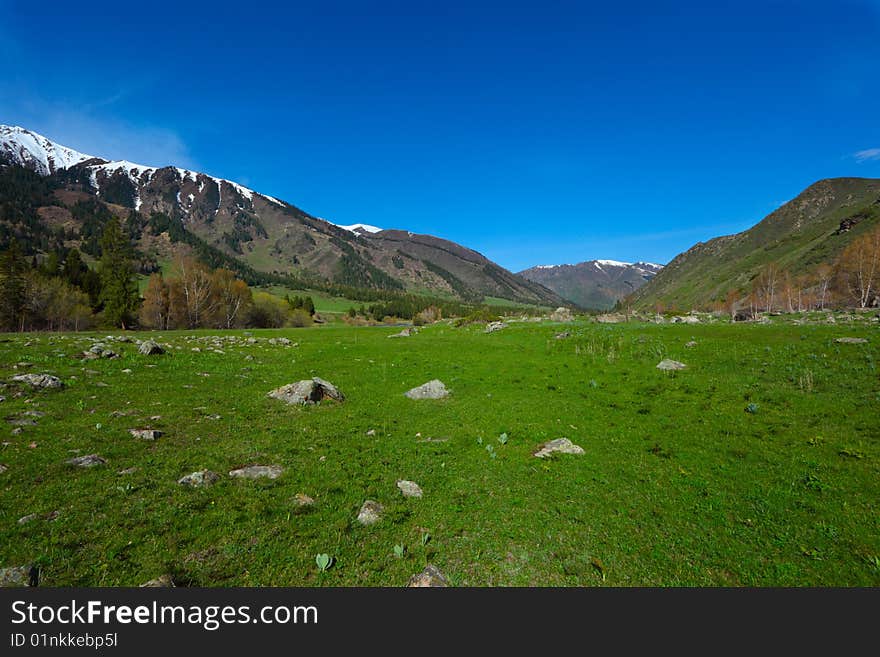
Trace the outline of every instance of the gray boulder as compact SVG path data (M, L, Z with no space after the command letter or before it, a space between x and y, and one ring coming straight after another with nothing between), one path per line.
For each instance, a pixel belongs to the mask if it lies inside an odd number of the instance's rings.
M497 321L488 323L484 331L486 333L492 333L503 329L507 327L507 323L502 321Z
M270 398L278 399L292 405L295 404L299 405L312 404L329 399L341 402L346 398L331 382L315 377L311 379L303 380L280 387L267 393Z
M58 378L54 376L46 374L21 374L12 377L12 382L25 383L35 388L44 389L60 389L64 387L63 382Z
M220 475L208 470L201 470L187 475L178 480L178 484L195 488L200 488L212 485L220 480Z
M38 569L34 566L16 566L12 567L0 568L0 588L27 587L38 587L39 575Z
M582 455L585 453L583 449L566 438L558 438L542 444L534 454L535 457L544 458L555 453L578 455Z
M374 524L382 518L384 511L384 507L378 502L371 500L366 500L363 504L358 514L357 519L360 524L367 526Z
M171 588L175 586L172 578L170 574L164 574L157 578L140 585L139 588Z
M665 371L669 371L682 370L688 367L683 363L669 359L663 359L655 368Z
M417 483L406 480L399 480L395 483L404 497L411 498L422 498L423 492Z
M89 468L105 464L107 460L96 454L90 454L88 455L67 459L66 464L79 467Z
M835 338L835 343L846 344L866 344L869 340L862 338L848 337Z
M146 340L141 343L138 349L139 353L143 355L160 355L166 353L163 347L153 340Z
M450 394L444 383L436 378L420 386L414 388L406 392L405 396L411 399L417 400L426 399L439 399L447 397Z
M435 566L429 564L423 571L412 576L407 583L407 588L428 587L448 587L449 583L444 574Z
M150 429L130 429L129 432L133 437L137 439L148 440L155 440L163 435L161 431Z
M574 320L572 313L570 309L565 307L560 307L551 313L549 317L551 321L560 322L570 322Z
M233 470L229 472L229 476L235 478L256 479L263 478L276 479L282 474L284 470L282 466L278 465L252 465Z

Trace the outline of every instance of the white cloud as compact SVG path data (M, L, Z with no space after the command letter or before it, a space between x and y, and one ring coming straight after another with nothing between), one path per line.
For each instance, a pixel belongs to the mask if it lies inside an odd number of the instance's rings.
M872 148L859 151L853 154L853 157L859 162L873 161L874 160L880 161L880 148Z

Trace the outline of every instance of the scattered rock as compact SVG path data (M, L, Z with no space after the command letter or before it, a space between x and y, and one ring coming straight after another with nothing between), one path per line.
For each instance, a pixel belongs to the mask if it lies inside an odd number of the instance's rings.
M293 503L296 507L301 508L311 507L315 504L315 500L311 497L303 493L297 493L294 497Z
M692 348L696 346L697 346L698 342L692 340L688 342L685 345L686 348Z
M54 376L46 374L23 374L12 377L12 382L25 383L33 387L43 389L60 389L64 387L63 382L58 378Z
M435 566L429 564L423 571L412 576L407 583L407 587L411 588L422 587L448 587L449 583L444 574Z
M268 344L275 345L280 345L287 346L291 345L291 341L289 339L281 337L282 338L271 338L268 340Z
M119 354L111 350L105 345L101 343L97 343L88 350L83 353L83 357L87 359L93 359L102 358L111 359L118 358Z
M696 316L690 315L684 316L676 316L671 319L672 323L696 324L700 323L700 319Z
M564 331L555 335L555 339L560 340L569 338L571 336L571 332L569 331Z
M551 321L560 322L570 322L574 320L572 313L570 309L565 307L559 307L551 313L549 317Z
M195 488L207 487L215 483L220 480L220 475L209 470L201 470L187 475L178 480L178 484Z
M277 479L283 472L283 467L279 465L250 465L229 472L229 476L237 478L255 479L262 478Z
M688 367L683 363L669 359L663 359L655 368L665 371L682 370Z
M170 574L164 574L157 578L140 585L139 588L171 588L175 586L172 578Z
M39 574L38 569L34 566L18 566L12 567L0 568L0 588L25 587L34 587L38 586L39 580Z
M130 429L129 432L133 437L137 439L150 440L155 440L163 435L161 431L150 429Z
M17 524L22 525L26 524L38 518L38 513L33 513L22 517L18 519Z
M292 405L297 404L301 405L312 404L329 399L341 402L346 398L331 382L315 377L314 378L300 381L280 387L268 393L269 397L278 399Z
M140 354L145 355L160 355L165 353L165 349L156 342L152 340L146 340L140 344L138 349Z
M441 380L435 379L420 386L414 388L406 392L405 396L411 399L417 400L426 399L439 399L444 398L449 395L449 392Z
M384 507L378 502L371 500L366 500L363 504L358 514L357 519L362 525L368 526L380 521L384 512Z
M410 328L405 328L398 333L387 336L390 338L411 337L415 331Z
M414 482L406 480L398 480L396 484L399 490L400 490L404 497L411 498L422 498L423 492L419 485Z
M583 449L566 438L558 438L542 444L534 454L535 457L544 458L554 453L581 455L585 453Z
M131 467L118 471L119 476L120 475L128 475L132 474L137 471L137 467Z
M615 313L606 313L596 317L596 321L603 324L610 323L618 323L625 322L627 318L623 314Z
M507 323L500 321L497 321L488 323L484 331L486 333L492 333L503 329L507 327Z
M847 344L865 344L869 341L863 338L849 337L842 337L840 338L836 338L835 341L836 343Z
M79 467L84 467L88 468L105 464L107 460L96 454L90 454L85 456L75 457L67 460L66 464Z

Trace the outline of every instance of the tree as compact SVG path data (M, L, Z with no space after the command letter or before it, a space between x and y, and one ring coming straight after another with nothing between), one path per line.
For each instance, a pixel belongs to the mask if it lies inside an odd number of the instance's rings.
M24 325L26 305L24 273L27 267L17 242L13 237L7 250L0 261L0 329L7 331L24 330Z
M207 268L192 257L183 256L176 258L175 267L182 295L183 311L187 328L198 328L210 321L217 306L213 288L211 272Z
M102 235L101 244L102 253L100 262L101 292L100 297L104 305L104 315L109 324L125 328L133 322L139 303L138 290L133 263L133 251L128 236L123 232L118 219L114 217L107 222Z
M817 268L816 275L818 281L819 303L819 308L824 311L826 302L828 289L834 275L834 269L831 265L823 264Z
M872 300L880 283L880 225L873 230L854 240L843 252L838 262L838 272L844 288L859 308L866 308Z
M140 311L140 319L145 326L162 330L166 330L170 327L171 311L170 287L165 281L161 273L154 273L149 277L144 296L144 301Z
M308 313L310 317L315 315L315 306L313 301L310 296L306 296L302 302L302 308Z
M731 320L734 320L736 315L739 296L739 293L737 289L730 289L725 297L724 306L725 311L730 315Z
M770 263L761 270L755 280L754 289L758 310L762 307L768 312L772 312L774 304L775 294L778 282L778 272L775 264Z
M237 279L232 271L225 269L214 270L212 283L217 300L217 313L219 322L223 328L232 328L243 320L252 301L252 294L247 284L243 281Z

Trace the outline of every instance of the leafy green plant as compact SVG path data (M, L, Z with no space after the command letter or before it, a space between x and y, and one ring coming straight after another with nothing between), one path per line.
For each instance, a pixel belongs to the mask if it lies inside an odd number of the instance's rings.
M428 545L431 539L431 535L427 532L424 532L421 537L421 544L423 547Z
M404 545L400 544L395 544L393 548L394 553L397 558L402 558L405 554L406 549Z
M746 406L745 411L748 413L752 414L756 414L758 411L759 406L755 403L750 403Z
M498 439L498 442L503 445L506 445L509 439L507 433L505 432L500 435Z
M325 553L317 554L315 559L319 572L325 572L331 568L335 561L335 559L328 554Z

